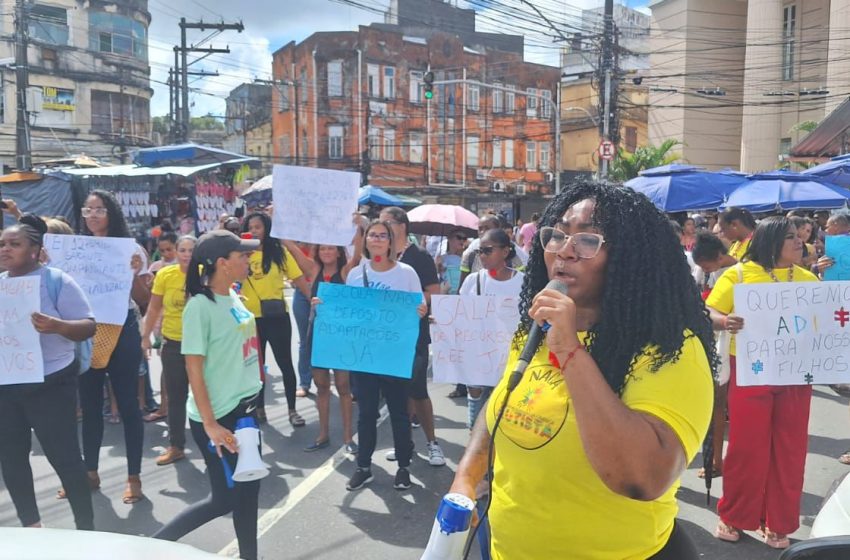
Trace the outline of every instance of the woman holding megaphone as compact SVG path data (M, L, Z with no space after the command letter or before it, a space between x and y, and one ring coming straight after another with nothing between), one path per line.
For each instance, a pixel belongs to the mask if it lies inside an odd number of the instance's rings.
M231 512L242 559L257 559L257 521L259 481L232 483L231 474L236 468L239 449L234 431L247 418L256 423L256 401L261 387L257 332L254 318L231 287L236 282L243 282L248 275L248 254L259 246L259 241L241 239L227 230L216 230L203 235L195 248L186 276L187 301L183 315L182 353L185 357L190 389L187 410L192 435L203 456L211 484L211 497L189 507L156 533L153 537L173 541L214 519Z

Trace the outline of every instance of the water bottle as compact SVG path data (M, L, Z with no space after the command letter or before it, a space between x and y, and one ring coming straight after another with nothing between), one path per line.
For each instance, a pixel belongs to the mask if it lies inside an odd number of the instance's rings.
M420 560L461 560L467 539L471 523L475 502L467 496L457 493L451 493L444 496L438 509L428 544Z

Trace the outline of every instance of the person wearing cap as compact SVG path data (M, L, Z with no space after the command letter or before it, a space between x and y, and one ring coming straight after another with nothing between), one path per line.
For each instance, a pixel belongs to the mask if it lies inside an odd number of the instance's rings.
M190 389L187 407L191 433L204 459L211 485L211 495L205 500L191 505L155 534L154 538L175 541L205 523L231 512L242 559L257 559L257 518L260 481L240 482L228 488L222 458L229 464L231 472L236 469L238 446L234 433L238 419L248 417L256 421L256 404L261 385L257 330L254 316L246 308L231 286L246 279L249 269L248 253L258 248L260 242L256 240L243 240L227 230L215 230L204 235L199 239L188 268L186 279L187 302L183 313L182 352L185 357Z

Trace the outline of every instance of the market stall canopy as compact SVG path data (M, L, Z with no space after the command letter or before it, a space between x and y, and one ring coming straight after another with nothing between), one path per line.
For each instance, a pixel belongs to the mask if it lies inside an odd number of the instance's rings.
M789 160L794 161L818 161L845 153L850 145L850 98L844 101L819 123L817 127L808 134L789 150Z
M238 158L223 162L192 166L173 166L151 167L132 165L126 165L103 167L99 168L63 169L62 172L73 176L92 177L113 177L117 176L134 177L168 175L172 174L187 177L203 171L226 165L239 165L250 164L255 158Z
M169 166L195 166L215 164L230 164L243 159L242 163L252 166L259 166L262 162L257 158L253 158L232 152L208 146L203 146L192 143L174 145L142 149L134 154L134 163L140 166L152 167Z
M471 237L477 236L479 218L472 212L460 206L454 205L426 204L413 209L408 212L408 218L410 222L410 233L433 236L447 236L451 232L459 229Z
M405 202L398 197L394 196L379 188L371 185L367 185L359 188L358 205L373 204L383 206L402 206Z
M844 155L833 158L829 161L803 171L803 174L818 178L843 187L850 187L850 155Z
M850 191L812 176L792 172L778 171L776 172L750 175L743 184L729 196L724 207L735 207L742 208L755 212L768 212L777 210L810 209L832 209L845 207L850 196Z
M639 176L626 182L624 186L629 187L649 198L657 208L665 212L693 211L715 209L722 205L728 196L747 179L744 175L731 172L711 172L699 167L676 164L646 170Z

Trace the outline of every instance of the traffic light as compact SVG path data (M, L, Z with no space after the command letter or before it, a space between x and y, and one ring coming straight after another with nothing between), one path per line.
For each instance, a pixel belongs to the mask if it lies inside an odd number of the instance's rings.
M423 79L424 85L424 97L429 100L433 98L433 91L434 73L428 70L424 75Z

